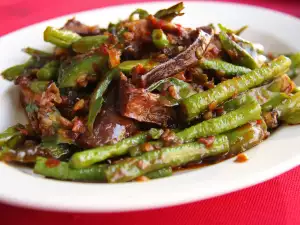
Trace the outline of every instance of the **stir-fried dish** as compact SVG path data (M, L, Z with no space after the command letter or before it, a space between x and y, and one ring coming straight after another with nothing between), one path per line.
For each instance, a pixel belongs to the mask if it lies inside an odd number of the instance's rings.
M261 143L281 124L298 124L300 120L300 93L292 79L297 76L300 65L300 53L284 54L266 54L262 45L246 40L239 36L247 27L236 30L228 28L221 24L215 25L211 24L195 28L187 28L171 21L176 17L182 16L183 4L179 3L167 9L163 9L153 14L141 9L136 9L127 19L114 23L110 23L108 27L88 26L74 19L69 20L62 28L47 27L44 33L44 40L56 46L52 53L28 47L23 50L31 57L23 64L14 66L2 72L3 78L14 82L20 89L21 101L28 118L28 124L11 126L0 134L0 159L5 162L19 162L34 167L34 172L47 177L62 180L109 182L143 181L168 176L178 169L216 162L239 154Z

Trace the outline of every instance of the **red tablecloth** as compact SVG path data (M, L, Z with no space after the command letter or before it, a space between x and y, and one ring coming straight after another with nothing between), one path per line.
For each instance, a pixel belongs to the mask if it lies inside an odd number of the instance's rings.
M111 214L96 214L62 213L49 212L26 209L0 204L0 225L19 225L28 224L33 225L62 224L66 225L73 224L104 224L117 225L121 224L140 225L154 225L166 225L173 224L171 225L222 224L238 225L259 224L267 225L283 224L293 225L300 224L300 166L274 179L244 190L207 200L189 204L161 209L138 212ZM47 19L66 14L89 9L132 2L140 2L132 0L85 0L81 1L63 0L53 0L49 1L33 0L0 0L0 36L22 27ZM292 1L264 0L262 1L248 0L241 1L248 4L256 4L282 11L298 16L300 16L300 2L296 0Z

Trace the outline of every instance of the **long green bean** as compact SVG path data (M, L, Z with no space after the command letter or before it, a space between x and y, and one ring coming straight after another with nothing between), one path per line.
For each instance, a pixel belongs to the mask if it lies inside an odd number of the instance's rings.
M48 177L57 179L62 180L88 181L106 181L105 174L105 170L108 166L104 164L102 165L96 165L86 168L80 169L76 169L70 168L68 163L60 161L53 159L49 159L41 157L37 157L36 162L34 168L34 172L41 175Z
M226 135L222 135L217 137L216 137L214 142L212 146L208 148L203 144L195 142L189 143L174 147L168 147L155 151L148 152L140 156L131 158L122 162L109 166L106 171L106 175L108 182L114 183L115 182L124 182L132 180L140 176L148 173L154 171L167 167L174 167L186 164L186 163L200 160L206 157L218 155L225 153L229 151L229 143Z
M276 59L272 61L269 65L252 71L242 76L227 80L219 84L215 87L207 91L201 92L183 100L181 104L182 109L186 116L186 120L191 120L197 117L201 113L205 111L211 103L219 104L240 93L248 90L254 87L258 86L267 81L282 74L287 71L291 63L290 59L284 56L281 56Z
M107 145L99 147L98 147L73 154L73 155L70 160L70 166L74 168L85 168L95 163L100 162L111 157L123 155L127 153L129 148L135 146L144 142L147 140L148 133L146 131L145 133L141 133L131 137L125 139L113 145Z

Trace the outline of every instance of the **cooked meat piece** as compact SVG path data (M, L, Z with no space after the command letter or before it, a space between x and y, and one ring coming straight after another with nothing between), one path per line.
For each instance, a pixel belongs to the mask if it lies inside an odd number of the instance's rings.
M121 116L116 112L114 108L103 109L98 115L94 123L93 133L91 134L88 130L76 140L78 144L83 147L90 148L107 144L112 144L117 142L131 135L136 132L137 132L137 128L133 120Z
M78 21L74 18L73 18L69 20L68 20L66 24L64 25L63 29L72 31L82 36L89 36L96 35L100 34L100 30L98 26L88 26Z
M136 120L141 122L145 122L157 124L165 127L169 124L174 120L174 113L173 109L165 106L160 102L160 95L148 92L142 88L136 88L125 80L121 78L120 85L120 110L122 115Z
M21 86L21 103L25 106L29 121L32 127L37 133L41 133L42 136L49 136L54 135L58 122L60 115L55 106L57 104L61 104L62 100L60 96L59 90L54 83L50 83L45 92L39 93L33 93L29 88L25 86Z
M118 86L118 82L111 84L110 88L106 96L106 101L101 111L97 116L93 127L93 131L91 134L87 129L77 140L77 142L81 147L90 148L107 144L112 144L117 142L132 135L138 131L135 121L129 118L121 116L117 109L118 109L117 103L118 92L117 88Z
M204 32L199 32L198 38L195 40L193 44L189 46L186 50L166 62L159 65L147 73L141 76L140 85L142 87L147 87L153 83L160 80L168 77L179 72L196 63L198 60L196 53L197 52L198 57L203 54L211 40L211 35Z
M124 22L124 26L128 31L123 33L124 43L124 52L122 53L122 57L128 60L133 59L139 59L143 57L143 58L148 56L146 55L156 50L152 42L151 34L152 30L147 19L142 19L140 20L132 21L128 21Z

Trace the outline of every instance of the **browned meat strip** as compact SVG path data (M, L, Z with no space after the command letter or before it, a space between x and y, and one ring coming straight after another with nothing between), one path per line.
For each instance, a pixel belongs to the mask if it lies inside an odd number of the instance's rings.
M198 56L203 54L211 39L211 35L208 34L200 30L198 37L193 44L189 46L186 50L175 57L169 60L168 61L157 66L153 69L140 77L140 87L147 87L153 83L160 80L168 77L179 72L196 63L198 59L196 55L196 50L198 55Z
M64 25L63 29L69 30L74 32L82 36L87 36L87 35L91 36L92 35L96 35L100 34L100 30L98 26L88 26L78 21L74 18L73 18L69 20L68 20L66 24Z
M174 120L174 114L173 109L165 106L160 102L160 95L148 92L142 88L136 88L131 84L127 82L124 78L121 78L120 91L120 105L121 111L120 109L122 115L136 120L141 122L145 122L157 124L165 127L169 124Z
M117 84L113 83L109 91L106 96L106 101L101 111L96 118L93 128L93 132L91 134L87 129L77 140L77 142L81 147L90 148L107 144L112 144L117 142L132 135L138 131L135 121L129 118L121 116L117 109L116 102L118 96Z
M89 131L87 131L77 139L77 144L83 147L90 148L107 144L112 144L117 142L131 135L136 132L137 132L137 128L132 120L128 118L120 116L115 110L114 108L103 109L98 115L95 121L92 135Z

